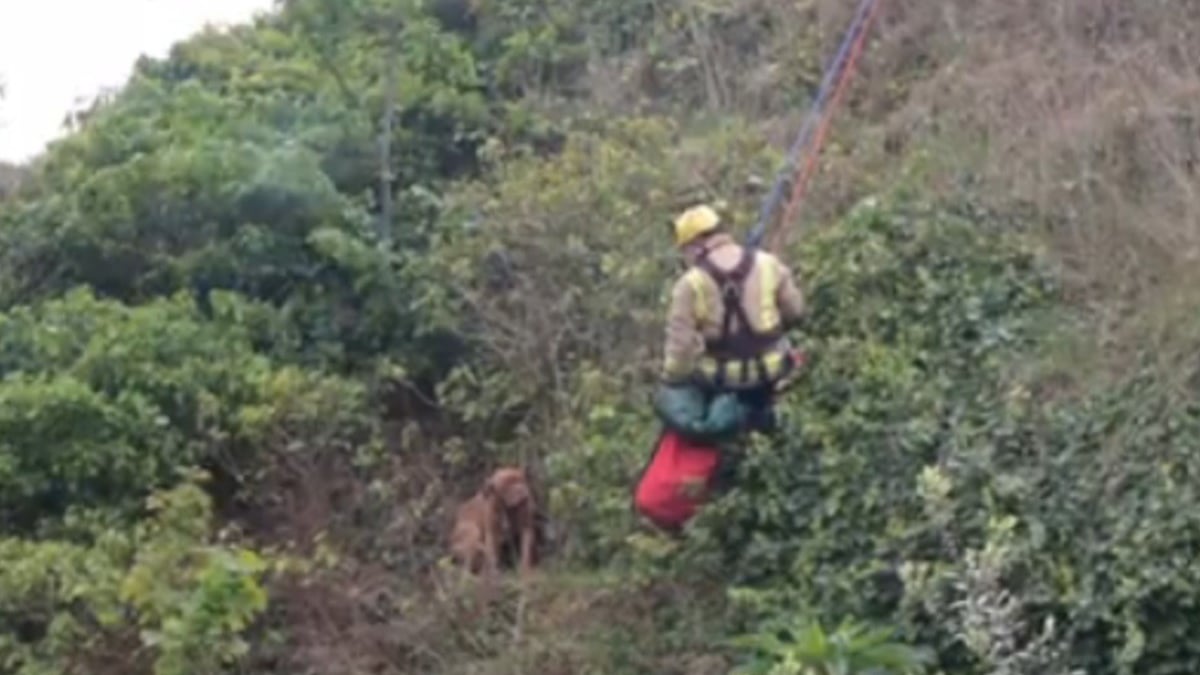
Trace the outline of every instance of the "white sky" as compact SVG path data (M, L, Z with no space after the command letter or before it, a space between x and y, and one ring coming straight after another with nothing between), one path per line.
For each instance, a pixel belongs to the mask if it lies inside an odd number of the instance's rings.
M121 86L129 76L134 63L140 55L165 56L171 45L202 29L206 23L232 23L250 20L256 12L272 8L273 0L0 0L0 81L5 82L6 96L0 103L0 160L25 161L41 151L47 142L61 135L61 122L68 113L107 88Z

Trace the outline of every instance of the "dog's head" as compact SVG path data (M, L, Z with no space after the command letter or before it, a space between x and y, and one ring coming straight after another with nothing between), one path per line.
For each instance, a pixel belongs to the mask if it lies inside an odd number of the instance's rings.
M496 470L486 481L483 490L486 496L498 498L501 503L510 508L518 506L530 500L531 495L524 470L517 468L507 467Z

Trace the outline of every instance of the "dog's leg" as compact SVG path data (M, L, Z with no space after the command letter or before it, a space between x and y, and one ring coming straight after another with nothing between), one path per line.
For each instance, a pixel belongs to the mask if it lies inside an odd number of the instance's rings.
M533 547L535 542L533 524L530 518L527 517L523 519L519 532L521 551L521 557L520 561L522 574L527 575L532 571L533 563Z
M515 512L510 513L509 523L515 537L519 539L520 555L520 574L518 602L512 630L512 639L515 645L521 642L523 631L524 616L527 599L529 577L532 570L532 560L534 539L533 534L533 524L530 504L527 502L515 508Z
M483 522L482 550L483 566L482 584L478 598L479 604L478 612L482 613L486 607L495 601L499 574L499 540L496 528L497 524L494 512L495 507L493 503Z
M535 538L533 513L530 502L526 501L510 511L508 521L512 534L519 540L520 556L519 564L520 568L520 577L518 603L512 631L512 637L514 644L519 643L522 638L524 615L527 599L529 577L532 573Z

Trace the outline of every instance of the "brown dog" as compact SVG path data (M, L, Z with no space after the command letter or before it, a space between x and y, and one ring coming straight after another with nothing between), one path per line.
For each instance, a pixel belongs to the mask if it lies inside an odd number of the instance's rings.
M475 495L458 507L450 541L450 550L455 559L473 574L483 573L489 579L498 572L501 547L511 539L516 539L520 549L520 568L523 575L528 573L533 567L535 505L524 470L506 466L494 472Z

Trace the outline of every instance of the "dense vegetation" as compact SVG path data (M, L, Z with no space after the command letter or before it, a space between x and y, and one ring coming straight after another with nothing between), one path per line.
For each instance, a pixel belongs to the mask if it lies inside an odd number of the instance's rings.
M161 60L144 59L122 91L77 116L74 130L27 167L0 167L0 671L19 674L698 673L902 672L908 663L949 675L1183 675L1200 671L1196 491L1200 444L1195 215L1200 15L1175 3L960 1L888 4L788 252L812 307L799 338L813 362L781 407L785 434L746 443L734 488L705 510L680 541L638 527L629 492L654 439L652 393L665 293L676 267L661 224L685 204L713 199L738 229L753 219L784 145L852 8L839 2L535 0L288 0L250 25L194 35ZM447 513L493 465L513 460L532 467L547 514L544 568L528 590L509 589L484 619L469 621L469 597L441 564Z

